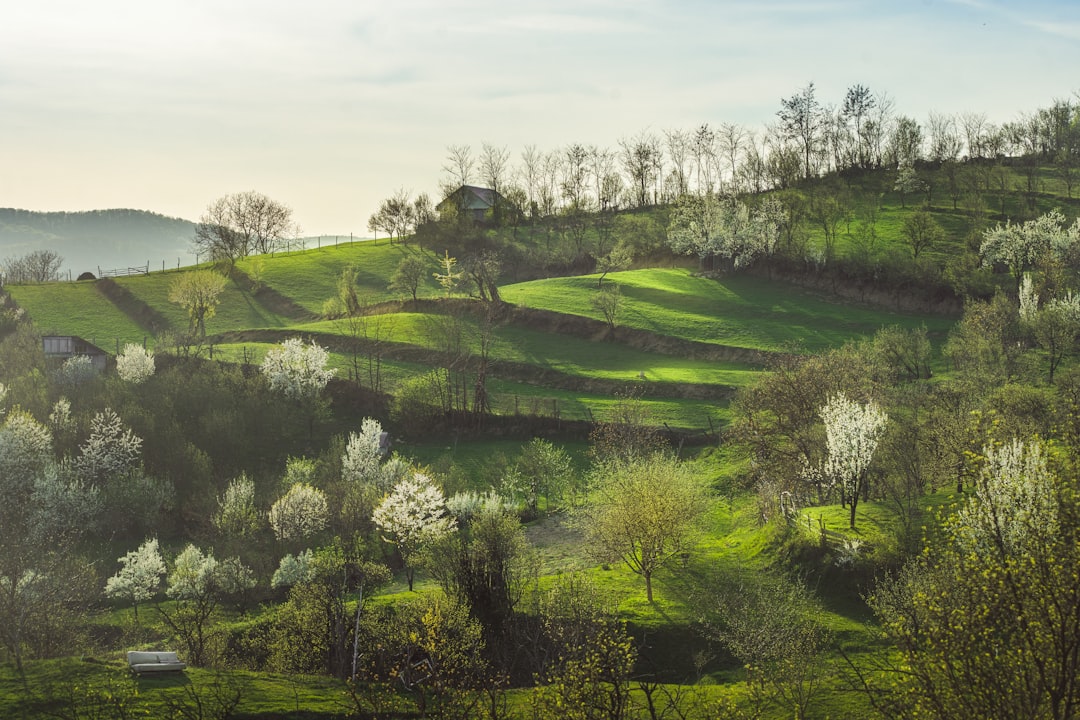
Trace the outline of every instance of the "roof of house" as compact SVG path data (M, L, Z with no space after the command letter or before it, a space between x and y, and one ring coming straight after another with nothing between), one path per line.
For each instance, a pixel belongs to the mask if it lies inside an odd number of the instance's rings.
M442 206L452 198L456 199L461 209L468 210L486 210L491 208L495 205L499 195L495 190L471 185L463 185L448 195L438 206Z

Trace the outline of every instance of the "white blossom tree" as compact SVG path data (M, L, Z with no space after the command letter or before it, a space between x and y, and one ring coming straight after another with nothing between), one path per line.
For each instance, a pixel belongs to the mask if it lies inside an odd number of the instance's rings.
M729 271L738 271L750 265L756 258L772 254L775 250L787 214L780 201L768 200L753 208L734 198L717 198L709 193L701 196L687 196L680 201L673 214L668 231L669 243L673 252L697 255L702 269L706 259L717 257L723 259Z
M975 482L974 492L957 514L958 540L969 550L986 554L1000 551L1018 557L1030 551L1039 552L1043 543L1056 533L1058 521L1058 501L1053 480L1047 465L1044 446L1038 442L1025 443L1017 438L1000 445L993 445L982 449L983 463Z
M56 371L56 377L58 384L67 389L76 390L82 385L91 380L96 374L91 359L86 355L76 355L67 359Z
M326 528L328 521L328 506L325 494L320 490L307 483L296 483L280 498L274 503L269 512L269 522L278 540L289 542L294 541L301 541L309 538Z
M823 472L841 485L843 495L847 498L850 510L850 527L854 529L856 524L856 510L860 493L864 491L867 471L888 420L887 414L872 400L864 404L849 399L841 392L835 395L818 411L825 424L827 448L828 453Z
M306 345L298 338L289 338L280 345L268 351L261 365L262 372L272 390L297 403L307 410L309 440L314 434L314 423L320 394L335 374L334 370L326 367L329 356L327 349L312 342Z
M167 596L177 601L171 610L159 605L158 610L163 619L181 642L185 645L190 663L197 666L205 665L207 660L207 631L210 621L216 610L219 602L218 562L211 552L203 553L195 544L189 544L175 559L172 572L168 576Z
M41 472L52 457L52 436L48 429L25 411L17 410L8 415L0 429L0 503L7 505L9 501L6 487L16 485L24 489L29 488L35 475Z
M313 342L306 345L298 338L289 338L278 346L268 351L262 362L261 369L272 390L280 393L293 400L304 401L316 398L336 372L326 367L329 355L327 349Z
M158 591L162 579L166 572L165 562L159 550L157 537L144 542L134 551L129 552L118 560L122 566L118 572L107 580L105 587L105 595L110 598L126 600L132 602L136 622L138 622L138 603L152 599Z
M427 475L414 473L398 482L373 513L373 521L383 533L384 540L395 545L400 553L405 567L409 590L413 590L414 570L413 564L419 550L427 544L451 532L454 527L453 521L447 516L445 498L442 492Z
M102 412L96 413L91 422L91 432L87 442L80 447L80 454L76 460L76 467L80 477L92 482L99 482L137 469L141 462L141 453L142 439L125 426L120 418L113 410L107 408Z
M1044 255L1066 258L1075 253L1080 244L1080 219L1070 227L1065 226L1065 217L1061 212L1054 210L1035 219L1017 225L1009 221L984 231L980 253L986 265L1001 263L1009 268L1015 279L1017 293L1019 294L1025 271L1031 268Z
M342 478L349 482L365 482L378 484L382 457L380 451L380 437L382 433L382 428L379 422L371 418L365 418L361 424L360 433L350 433L345 451L342 457Z
M212 518L213 525L224 535L242 538L252 534L259 528L260 515L255 503L255 486L253 481L244 474L231 480L225 491L218 499L218 507Z
M281 560L271 579L271 586L276 589L284 587L290 587L307 581L311 576L311 565L312 551L308 549L294 555L286 554Z
M128 343L116 359L117 373L121 379L135 385L141 384L153 375L155 371L155 364L154 355L146 350L140 345Z

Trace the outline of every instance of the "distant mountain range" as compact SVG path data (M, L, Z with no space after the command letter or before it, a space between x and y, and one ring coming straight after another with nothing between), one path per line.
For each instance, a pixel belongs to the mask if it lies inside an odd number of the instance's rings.
M63 257L62 270L65 277L70 273L73 278L86 271L99 275L101 271L130 267L150 265L150 269L194 264L195 259L191 246L195 224L190 221L141 210L115 209L80 212L40 212L0 207L0 264L5 258L18 257L39 249L53 250Z

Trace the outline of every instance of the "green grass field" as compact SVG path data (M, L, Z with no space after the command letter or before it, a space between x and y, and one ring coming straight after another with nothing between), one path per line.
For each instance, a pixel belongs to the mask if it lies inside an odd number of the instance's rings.
M734 276L718 281L700 277L682 269L655 269L611 273L606 281L619 286L624 302L617 321L621 325L700 342L760 350L815 352L838 346L849 340L870 336L883 326L926 327L931 333L942 334L953 324L950 318L900 313L842 303L814 293L752 276ZM524 306L599 319L603 318L591 305L591 299L596 293L596 276L549 279L507 286L501 291L504 299Z

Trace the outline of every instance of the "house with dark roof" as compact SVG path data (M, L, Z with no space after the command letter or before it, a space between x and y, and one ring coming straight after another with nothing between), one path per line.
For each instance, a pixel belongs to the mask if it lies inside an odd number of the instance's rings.
M485 223L497 206L505 206L509 203L501 194L492 189L468 185L463 185L448 195L436 208L440 213L444 213L451 209L471 218L474 223L481 224Z
M107 353L88 341L76 336L42 336L43 350L47 361L59 366L68 359L80 355L84 355L90 358L92 367L99 372L104 371L107 363Z

